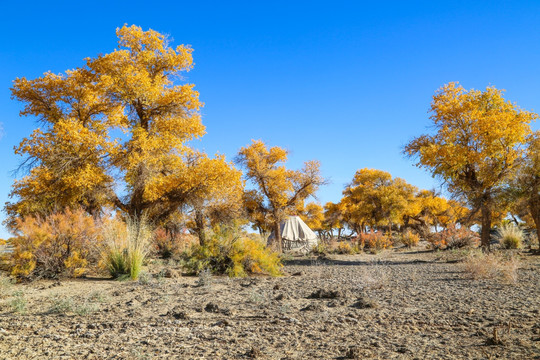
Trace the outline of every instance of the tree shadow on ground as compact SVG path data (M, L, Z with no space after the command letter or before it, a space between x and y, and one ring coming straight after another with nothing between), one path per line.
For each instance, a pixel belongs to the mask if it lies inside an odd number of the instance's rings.
M327 265L350 266L369 266L378 265L393 266L402 265L429 264L436 264L441 262L433 261L420 260L402 261L382 260L374 259L375 260L361 261L357 260L351 261L344 260L324 259L292 259L290 260L285 260L281 263L286 266L312 266Z

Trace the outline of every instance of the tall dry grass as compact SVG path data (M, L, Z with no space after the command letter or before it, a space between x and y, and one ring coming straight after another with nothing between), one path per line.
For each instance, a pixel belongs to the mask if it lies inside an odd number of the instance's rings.
M496 235L499 239L502 248L509 249L518 249L522 247L522 244L525 237L524 232L517 226L511 223L505 224L498 228Z
M144 216L140 218L128 218L125 223L118 220L111 221L105 226L104 231L105 247L103 255L103 265L112 277L117 278L128 276L135 281L139 276L145 259L149 252L152 236L152 232L147 220Z

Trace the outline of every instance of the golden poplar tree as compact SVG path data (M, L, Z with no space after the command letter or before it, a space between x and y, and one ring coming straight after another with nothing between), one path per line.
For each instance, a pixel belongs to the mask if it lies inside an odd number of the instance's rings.
M527 142L527 148L523 160L516 177L510 184L510 188L512 207L515 213L530 226L534 226L537 230L537 234L540 234L540 131L537 131L530 136Z
M42 77L32 80L21 78L15 79L12 91L13 97L26 104L21 114L36 116L42 125L21 142L15 152L24 156L28 174L16 182L11 194L16 200L6 206L11 218L34 213L48 213L68 207L81 206L90 212L99 212L103 206L112 206L132 216L139 217L144 213L155 222L163 221L184 204L200 204L211 193L219 197L219 189L239 187L241 183L239 174L222 156L212 158L189 147L188 141L202 136L205 132L199 111L202 105L193 84L175 82L192 67L192 49L183 45L172 48L167 37L153 30L144 31L138 26L124 26L117 30L118 48L110 53L87 59L83 66L62 74L45 73Z
M490 86L485 91L473 90L467 91L456 83L449 83L437 91L433 98L430 117L436 130L435 134L426 134L412 140L404 149L405 153L418 159L417 166L429 169L433 175L442 179L450 192L465 199L473 211L481 211L482 234L481 238L483 247L489 247L491 224L497 197L502 187L517 169L518 161L522 155L526 137L530 134L530 122L538 118L537 114L523 110L503 97L502 91Z
M318 161L307 161L301 170L288 170L284 165L287 159L287 151L279 147L267 148L263 141L252 141L251 145L241 148L237 159L238 163L247 170L245 174L246 178L255 185L256 189L251 190L245 195L247 212L253 216L249 219L256 223L259 227L273 230L275 234L273 245L281 252L282 247L280 223L291 211L295 212L299 205L308 197L314 195L320 186L326 183L320 173Z
M299 213L300 218L302 219L311 230L318 232L321 238L324 230L325 230L324 217L324 210L322 206L318 203L310 202L303 207Z
M345 211L344 217L349 226L358 234L364 231L366 225L372 228L379 227L386 227L390 230L393 225L401 224L404 216L410 205L414 200L414 195L417 189L400 178L394 178L387 172L380 170L366 168L357 171L351 183L344 189L342 201Z
M345 226L344 222L344 207L343 202L335 203L327 202L324 207L324 228L328 231L331 238L334 236L333 231L335 228L337 231L337 238L339 239L343 230Z

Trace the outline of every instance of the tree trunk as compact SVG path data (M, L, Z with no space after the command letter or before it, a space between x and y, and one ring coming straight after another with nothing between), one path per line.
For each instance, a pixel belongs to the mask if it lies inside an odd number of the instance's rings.
M539 216L534 219L536 225L537 235L537 240L539 248L540 250L540 216Z
M491 218L491 206L488 200L484 199L481 210L482 219L481 234L481 245L483 249L489 251L490 247L490 240Z
M206 234L205 230L204 217L202 211L196 209L195 214L196 232L199 238L199 242L202 247L206 244Z
M537 236L539 243L539 249L540 247L540 196L539 191L540 183L540 179L536 176L529 202L529 211L533 219L536 226L537 232Z
M282 241L280 225L280 221L279 220L274 223L274 237L272 247L277 251L282 254Z

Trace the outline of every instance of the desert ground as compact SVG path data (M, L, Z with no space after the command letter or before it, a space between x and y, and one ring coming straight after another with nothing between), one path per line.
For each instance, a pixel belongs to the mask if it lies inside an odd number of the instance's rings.
M462 251L433 252L419 249L392 249L379 254L334 255L327 257L305 256L286 260L282 277L264 277L234 278L211 276L205 273L199 276L183 276L173 263L154 262L140 281L121 281L98 278L53 281L45 280L15 285L4 282L0 296L0 359L365 359L540 359L540 257L524 250L515 254L521 259L516 283L496 279L474 280L464 271Z

